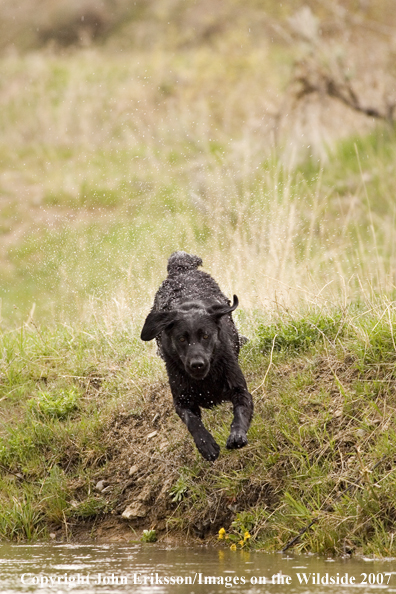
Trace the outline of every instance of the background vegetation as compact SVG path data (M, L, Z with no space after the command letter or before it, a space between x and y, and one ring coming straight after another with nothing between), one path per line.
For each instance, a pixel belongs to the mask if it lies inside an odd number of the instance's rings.
M301 548L339 553L358 550L392 555L395 514L393 462L394 453L395 263L395 89L396 15L393 2L267 1L186 1L4 2L0 5L0 282L1 286L0 451L0 535L5 538L31 538L54 532L57 538L72 538L83 524L89 531L111 520L120 531L122 512L136 500L140 506L130 524L206 537L222 527L255 536L250 541L270 549L280 548L313 517L321 519L301 540ZM241 359L257 404L248 450L224 454L214 468L199 460L170 403L163 367L152 346L139 342L139 327L165 274L167 256L177 248L199 254L227 294L238 294L242 306L235 317L250 341ZM225 442L227 422L222 409L208 415L221 444ZM148 435L156 431L162 436L152 446ZM103 479L108 491L94 488Z

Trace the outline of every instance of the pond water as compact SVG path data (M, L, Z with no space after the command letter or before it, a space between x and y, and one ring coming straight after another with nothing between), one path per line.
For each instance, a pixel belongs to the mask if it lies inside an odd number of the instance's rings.
M396 560L349 559L332 561L314 556L299 556L221 549L141 544L119 545L52 544L17 545L0 543L0 594L11 594L22 592L39 592L43 594L84 593L121 593L129 592L145 594L215 594L227 592L258 594L263 593L344 593L358 588L361 593L385 590L396 593Z

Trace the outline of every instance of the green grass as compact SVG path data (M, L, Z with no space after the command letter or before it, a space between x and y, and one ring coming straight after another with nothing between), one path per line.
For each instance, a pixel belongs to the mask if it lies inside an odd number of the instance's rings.
M114 335L103 326L97 329L99 334L95 336L83 329L71 328L61 325L52 328L24 326L21 330L4 333L1 337L2 355L0 397L2 402L0 440L0 502L1 512L0 536L4 538L21 539L43 537L51 523L61 525L71 518L90 518L104 512L108 507L106 501L98 495L90 494L93 470L104 465L109 457L103 442L103 431L109 418L121 404L116 402L124 398L133 385L133 375L138 372L141 381L147 375L148 357L136 352L137 341L125 329ZM131 371L126 363L130 357L134 357L136 367ZM150 376L155 377L156 364L150 366ZM76 495L76 485L83 490Z
M318 519L294 547L300 551L313 551L340 554L345 550L383 555L394 554L392 531L394 527L394 497L389 493L396 482L391 463L395 444L394 389L394 375L388 364L396 359L395 348L388 342L389 334L395 323L393 306L390 325L378 328L379 315L362 311L359 323L354 322L356 312L345 313L343 334L332 341L310 341L301 349L296 349L294 329L327 322L328 316L308 316L284 324L282 351L274 352L271 361L269 351L259 366L253 352L251 371L255 380L252 386L256 401L256 412L250 432L250 444L237 461L231 452L219 473L204 470L192 472L188 481L183 474L184 514L192 504L202 513L209 498L226 501L236 515L231 523L228 515L223 525L228 533L240 536L245 529L255 536L249 544L268 550L279 550L313 519ZM263 348L258 332L255 344L245 348L244 357L245 366L249 367L250 351ZM235 531L235 525L242 522L243 513L249 515L249 523ZM382 336L383 351L372 350ZM375 353L375 360L366 358L368 352ZM212 426L218 426L220 412ZM226 431L219 441L225 442ZM262 384L263 374L266 379L265 388Z
M160 537L168 529L214 541L222 527L237 546L279 550L314 518L315 522L295 545L296 550L335 554L348 551L393 556L396 507L394 492L396 319L395 308L395 129L389 124L358 123L345 107L342 130L333 125L328 146L312 137L311 115L288 106L293 62L308 49L280 34L298 5L292 1L281 7L272 3L244 7L243 19L237 4L222 7L209 28L202 5L164 6L161 13L139 9L99 45L65 51L4 52L0 58L0 538L19 540L45 538L55 530L57 540L72 538L85 525L90 534L102 520L124 523L120 514L133 502L145 516L140 522ZM225 449L232 414L227 405L205 414L205 421L222 447L220 460L211 466L201 459L172 407L163 364L153 345L140 342L139 331L166 270L166 259L176 248L198 254L227 295L237 294L241 304L234 316L242 333L251 339L239 357L256 404L247 448L232 453ZM345 54L353 61L352 49L328 33L320 39L320 56ZM372 73L356 62L353 84L369 80ZM334 105L325 104L326 119L341 118ZM382 9L371 7L364 18L384 19ZM393 74L385 68L376 78ZM364 51L370 42L365 28ZM326 6L317 13L326 20ZM376 38L375 51L383 47Z
M315 317L311 315L309 319L294 320L281 320L276 324L267 325L261 324L258 329L257 334L260 346L264 354L268 354L272 351L281 351L288 354L295 353L299 353L309 349L318 342L334 341L342 335L343 330L342 317L341 313L337 313L334 317L326 317L320 314Z
M392 339L396 318L394 303L377 301L341 312L306 312L303 317L289 316L263 333L265 327L259 317L243 312L252 337L242 353L241 362L255 400L255 414L249 434L249 445L243 450L230 452L224 449L232 412L223 406L205 414L205 421L222 447L220 459L213 466L201 460L179 419L166 413L158 442L146 445L139 431L152 432L151 419L172 403L169 392L160 406L156 394L165 379L163 367L150 346L144 349L136 338L138 328L129 330L119 322L113 326L105 316L86 327L27 328L2 334L3 363L1 368L2 428L0 435L0 535L11 540L43 538L51 529L69 539L79 521L96 521L120 514L127 505L123 484L130 483L129 468L133 462L140 481L132 484L133 501L150 489L153 507L150 522L155 522L157 508L170 529L177 533L197 530L214 543L218 529L224 527L229 537L224 543L278 551L314 518L315 523L294 546L296 550L340 555L345 550L367 554L394 555L393 542L396 476L391 467L396 443L395 396L394 392L396 352ZM111 489L102 493L94 491L96 482L105 476ZM135 438L127 445L117 427L129 427ZM159 493L156 477L167 472L167 488ZM296 342L296 328L305 338ZM283 337L278 347L274 336ZM128 315L124 312L123 322L128 325Z

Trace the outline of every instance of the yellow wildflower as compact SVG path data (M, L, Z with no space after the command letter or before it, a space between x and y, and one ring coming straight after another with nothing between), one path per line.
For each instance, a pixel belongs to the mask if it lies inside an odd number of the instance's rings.
M230 550L235 551L237 547L236 548L236 544L233 544L230 546Z
M247 539L251 538L251 536L247 530L244 534L244 541L249 540Z
M239 541L238 544L242 547L245 543L245 541L243 540Z
M224 528L222 528L219 530L218 537L219 540L224 539L225 535L225 531L226 532Z

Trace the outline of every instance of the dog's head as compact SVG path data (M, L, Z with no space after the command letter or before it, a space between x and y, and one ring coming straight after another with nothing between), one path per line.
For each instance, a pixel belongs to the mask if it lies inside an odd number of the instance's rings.
M238 307L238 298L234 294L233 305L216 304L206 307L203 303L194 301L185 303L178 309L170 311L151 312L146 319L141 335L142 340L149 341L162 333L162 344L165 352L170 351L178 356L188 374L193 378L199 380L203 379L207 376L216 347L219 341L220 321L224 315L229 314Z

